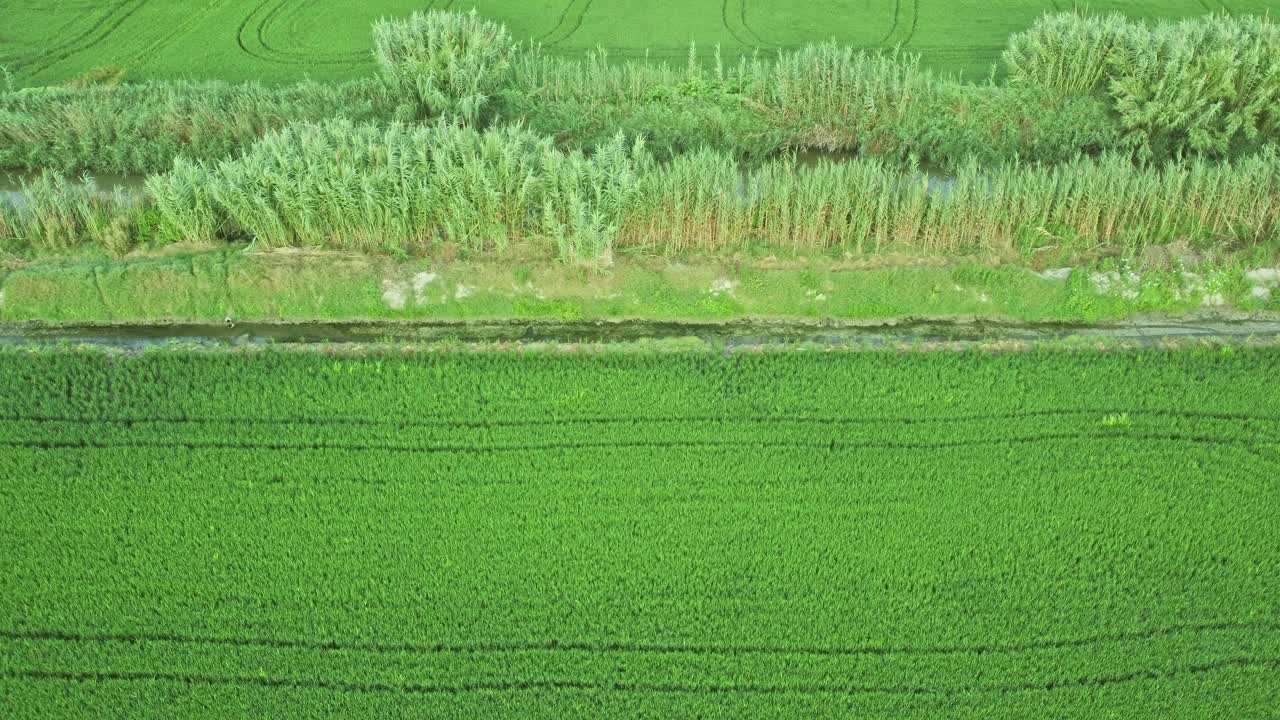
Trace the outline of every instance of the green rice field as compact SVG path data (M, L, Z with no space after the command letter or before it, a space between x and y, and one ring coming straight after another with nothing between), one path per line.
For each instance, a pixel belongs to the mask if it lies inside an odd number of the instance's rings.
M429 8L478 11L482 16L505 23L517 38L536 42L571 57L602 47L614 58L658 58L683 62L692 42L708 52L717 44L728 59L759 50L768 52L831 38L848 45L867 48L903 46L922 55L926 65L983 79L1011 33L1023 30L1042 14L1072 9L1071 0L839 0L766 2L762 0L476 0L331 0L321 3L290 0L123 0L45 2L34 0L0 0L0 66L7 67L17 85L56 84L99 66L121 67L129 79L206 79L283 81L349 79L369 76L373 67L369 27L379 17L394 17ZM1119 10L1135 18L1174 19L1217 12L1262 14L1280 8L1274 0L1100 0L1078 5L1096 11Z
M1280 477L1280 353L1261 349L988 352L680 351L636 353L565 348L551 352L425 352L3 351L0 358L0 716L7 718L420 718L727 717L740 718L1269 718L1280 705Z

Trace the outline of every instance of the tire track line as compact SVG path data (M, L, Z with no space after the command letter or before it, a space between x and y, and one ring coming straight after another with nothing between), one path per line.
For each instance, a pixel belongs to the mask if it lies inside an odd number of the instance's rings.
M1162 638L1226 631L1264 633L1280 633L1280 622L1234 622L1187 623L1136 631L1103 634L1071 639L1030 641L1021 643L923 646L870 645L864 646L799 646L635 643L552 641L537 643L501 643L431 644L322 641L299 639L222 637L163 633L82 633L50 630L38 631L0 630L0 639L15 641L44 641L99 644L135 644L147 642L202 646L216 646L326 652L364 652L376 654L446 655L493 654L528 652L570 652L594 654L626 653L630 654L736 656L761 655L832 657L986 655L1016 654L1086 648L1111 643L1139 642Z
M760 684L718 684L712 685L605 682L547 679L507 682L488 682L451 685L401 684L270 677L228 676L175 673L143 673L107 671L81 672L30 670L4 670L0 675L3 680L78 682L82 683L127 682L153 683L158 681L190 685L229 686L249 686L273 689L324 690L337 692L415 695L455 695L482 692L506 693L524 691L600 691L648 694L751 695L889 695L954 697L972 694L1047 692L1069 689L1096 689L1139 682L1162 681L1232 669L1261 668L1280 669L1280 658L1240 656L1213 662L1183 666L1172 669L1149 669L1120 674L1066 678L1037 683L986 684L960 688L941 688L922 686L888 686L817 684L776 685Z
M547 47L553 47L558 45L576 34L581 27L586 16L593 4L593 0L580 0L582 3L581 9L577 14L572 26L566 32L560 33L553 39L547 42ZM551 37L550 34L543 38Z
M876 43L876 47L882 47L886 45L896 31L900 22L901 0L895 0L893 19L888 32Z
M209 0L200 11L187 14L180 22L173 26L166 32L153 40L144 44L139 50L128 55L122 63L127 71L132 66L145 62L152 55L204 22L224 5L227 0Z
M556 418L469 420L421 420L323 417L293 418L259 418L249 417L199 418L183 416L134 418L92 418L51 415L16 415L0 416L0 422L72 423L81 425L114 424L130 426L155 424L198 425L337 426L415 428L464 428L473 429L603 424L734 423L780 424L785 423L831 425L915 425L1026 420L1061 417L1122 415L1238 422L1261 422L1280 423L1280 416L1221 413L1171 409L1085 408L1011 413L990 413L947 416L905 417L851 417L795 415L723 415L634 417L616 416L583 416Z
M364 61L354 57L347 59L298 57L294 58L278 55L269 45L259 48L251 47L253 43L250 37L256 37L259 43L263 43L262 28L267 19L258 20L256 26L250 31L250 24L266 10L268 18L276 12L287 0L263 0L242 20L237 30L237 45L243 53L262 61L288 66L306 65L311 64L356 66ZM274 1L278 2L276 6L267 7Z
M52 50L37 50L17 59L10 69L17 76L24 67L38 63L46 67L92 48L101 42L146 3L146 0L119 0L109 6L109 10L99 17L83 32Z
M905 40L900 45L904 48L909 46L917 30L920 13L919 8L920 0L912 0L912 19L910 29Z
M311 53L275 48L267 39L267 31L277 18L281 16L294 0L278 0L277 4L268 12L258 24L255 32L259 45L273 56L290 62L303 63L338 64L349 64L365 58L369 55L369 50L326 53Z
M776 47L777 43L771 43L764 38L747 20L747 5L749 0L738 0L739 4L739 19L743 27L751 37L755 38L763 47L768 48Z
M753 46L752 42L742 37L731 25L729 21L729 12L728 10L729 0L722 0L721 5L721 12L722 24L734 40L745 48ZM746 0L739 0L739 6L745 6ZM742 12L745 16L745 7Z
M421 454L485 454L537 452L606 450L745 450L776 449L843 451L850 450L935 451L987 447L1008 447L1068 441L1136 440L1193 444L1238 448L1272 463L1280 460L1265 453L1248 440L1173 433L1125 433L1053 433L1020 437L910 443L886 441L866 442L843 442L836 440L809 442L784 441L658 440L640 440L593 442L559 442L485 446L465 445L421 445L305 443L244 443L213 441L165 441L103 442L87 440L0 441L0 447L51 451L128 449L135 450L259 450L275 452L308 451L376 452Z

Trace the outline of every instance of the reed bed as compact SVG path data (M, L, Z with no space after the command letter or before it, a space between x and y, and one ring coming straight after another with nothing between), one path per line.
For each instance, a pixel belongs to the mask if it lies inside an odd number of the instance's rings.
M210 160L233 157L267 131L298 121L344 118L368 122L392 117L395 104L392 97L373 80L335 85L309 82L280 87L216 82L153 82L107 86L28 89L0 95L0 167L46 169L67 173L86 171L120 174L159 172L169 168L177 156Z
M941 180L876 159L801 166L789 158L744 172L732 156L709 149L659 163L642 143L619 137L595 154L559 151L549 139L516 127L484 132L451 125L378 127L339 121L272 132L241 158L214 164L180 162L170 174L153 178L147 185L173 237L247 239L273 246L311 246L404 252L449 243L471 252L501 251L513 242L542 243L566 260L601 257L616 249L634 248L657 253L733 250L763 245L783 251L877 252L893 247L932 253L1004 251L1036 240L1082 249L1116 245L1130 251L1176 240L1237 246L1275 242L1280 221L1280 165L1272 151L1228 165L1196 160L1170 167L1136 167L1122 154L1053 165L1011 163L992 168L970 161L952 178Z
M618 227L613 220L632 198L628 193L638 175L637 158L647 158L641 142L629 147L621 137L591 156L556 150L551 140L514 126L485 132L448 124L422 127L394 124L384 127L338 121L322 124L299 124L267 135L241 158L210 164L179 160L169 174L149 178L147 187L173 235L198 239L243 238L269 246L320 246L372 250L408 250L445 242L473 251L504 248L510 242L536 236L553 241L563 257L595 256L606 250Z
M29 90L0 95L0 167L125 173L163 171L180 155L204 163L234 157L266 132L294 122L318 122L339 118L361 123L429 125L443 119L480 128L514 124L553 138L559 149L591 153L609 147L615 135L643 136L652 155L667 161L705 146L755 162L788 150L819 149L901 161L913 156L931 165L955 170L972 156L991 166L1017 161L1065 163L1082 154L1125 153L1141 161L1168 162L1186 156L1240 158L1280 142L1280 32L1264 17L1219 17L1151 26L1125 21L1121 16L1047 15L1027 32L1013 36L1005 56L1010 82L975 85L940 79L921 68L919 56L905 52L869 52L827 43L724 63L717 48L691 48L686 62L616 62L601 50L576 61L550 55L538 46L515 46L504 27L475 16L434 11L376 25L373 37L379 78L336 86L307 83L278 88L217 83L153 83Z
M120 188L108 192L100 189L90 176L76 181L48 171L21 186L21 202L14 204L0 199L0 250L11 253L29 253L46 254L71 252L87 246L104 249L115 254L124 254L149 233L153 223L144 197Z

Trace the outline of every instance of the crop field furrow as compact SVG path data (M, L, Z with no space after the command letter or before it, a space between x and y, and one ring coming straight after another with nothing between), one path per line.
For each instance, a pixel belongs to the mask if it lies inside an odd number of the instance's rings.
M570 0L561 16L561 21L554 29L540 40L547 46L553 48L560 45L578 33L582 26L584 20L591 9L593 0Z
M366 61L370 53L366 50L354 50L336 53L330 52L305 52L275 47L267 38L273 24L292 7L295 11L299 8L304 9L308 6L304 3L298 3L291 0L279 0L270 12L266 13L258 23L255 30L255 36L262 49L278 57L290 57L310 61L315 60L339 62Z
M364 67L369 64L369 51L351 51L344 53L310 53L277 49L267 40L267 32L279 13L290 4L290 0L265 0L241 23L238 34L238 45L245 52L256 58L274 63L288 65L292 64L345 65Z

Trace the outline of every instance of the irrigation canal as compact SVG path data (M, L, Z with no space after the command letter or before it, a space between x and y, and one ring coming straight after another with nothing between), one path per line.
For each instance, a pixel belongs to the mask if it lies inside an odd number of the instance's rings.
M67 324L13 323L0 324L0 345L39 345L82 344L132 349L178 344L214 346L406 344L452 341L463 343L595 343L692 338L723 344L726 348L802 344L865 347L923 344L972 344L1077 340L1122 343L1151 346L1177 340L1280 340L1280 320L1174 320L1163 319L1118 322L1106 324L1012 323L983 320L911 320L876 322L742 320L718 323L633 320L570 322L556 321L374 321L318 323L126 324L71 325Z

